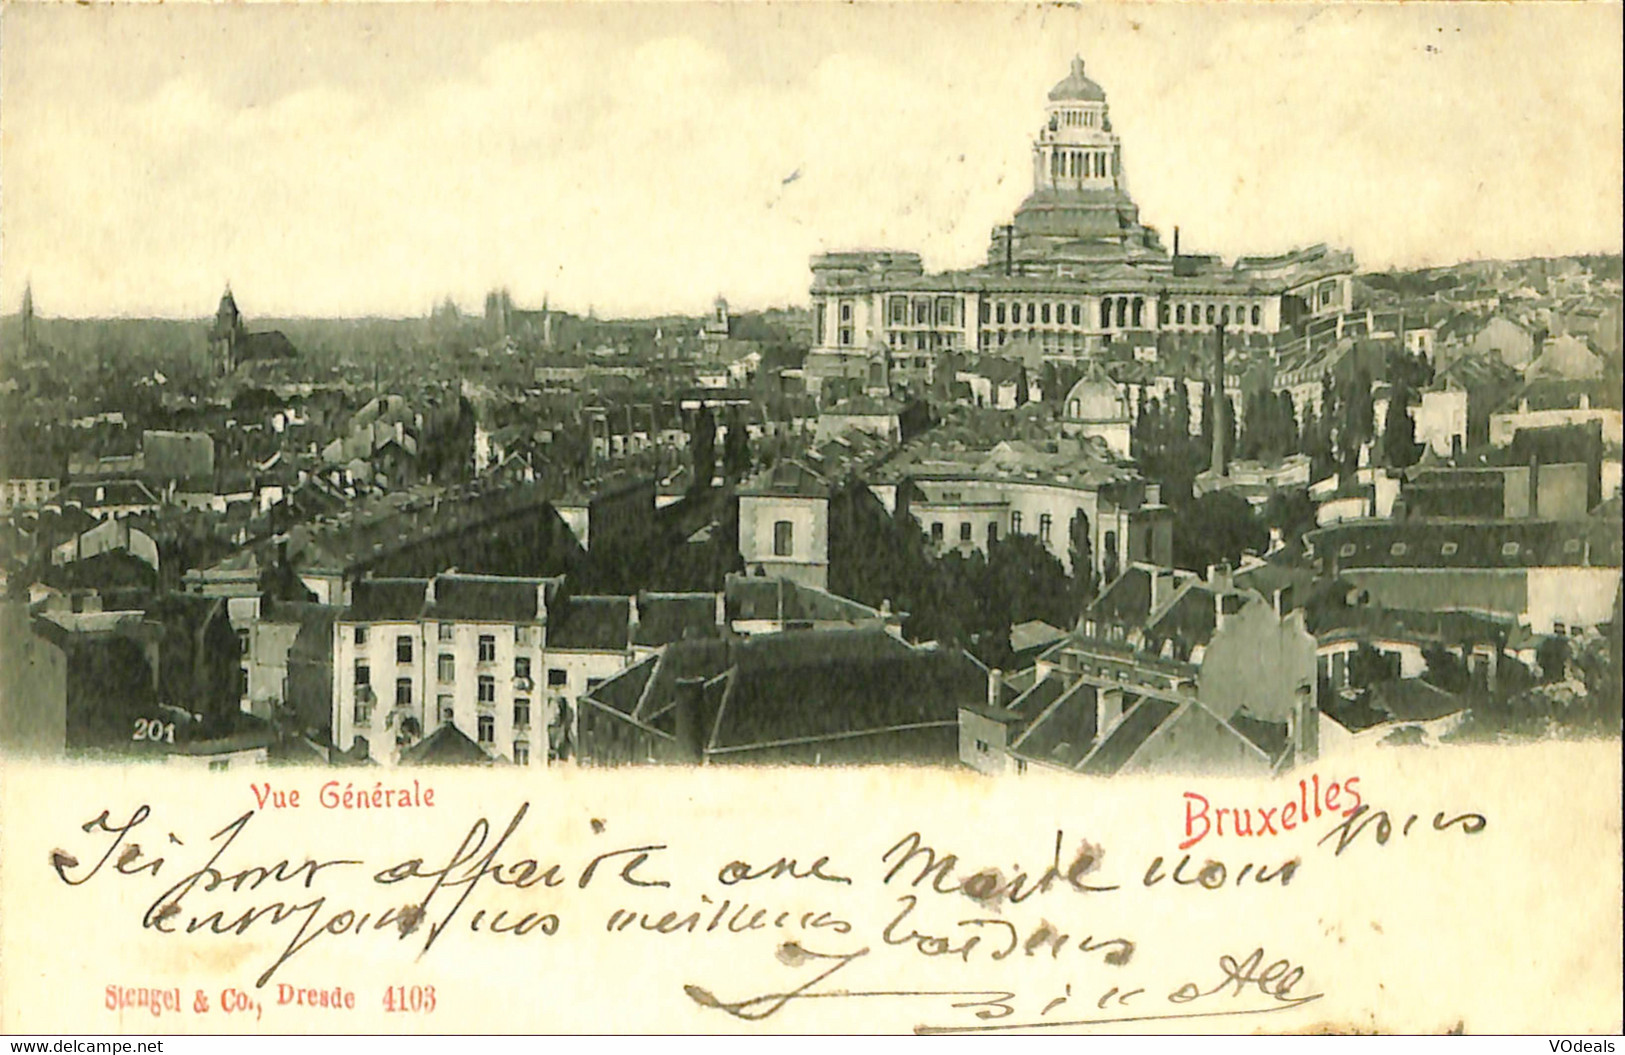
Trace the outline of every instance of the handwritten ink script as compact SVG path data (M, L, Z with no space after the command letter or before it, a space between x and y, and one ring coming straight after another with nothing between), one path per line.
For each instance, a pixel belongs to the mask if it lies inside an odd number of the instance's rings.
M596 817L571 837L549 841L544 805L522 800L506 812L441 824L459 808L417 780L398 788L323 785L316 793L253 783L246 806L219 823L200 825L201 812L109 803L87 818L48 857L56 891L67 899L113 886L137 910L103 924L114 931L134 929L167 946L242 941L268 950L239 984L194 987L109 983L103 987L106 1010L154 1016L264 1016L286 1009L342 1014L369 1005L394 1014L433 1015L447 1000L431 962L449 942L460 946L448 959L486 955L482 942L547 961L564 942L664 942L663 956L679 959L694 945L730 946L730 960L757 957L757 966L708 979L701 968L648 999L666 999L716 1020L761 1024L797 1009L889 1002L921 1033L988 1032L1271 1016L1298 1011L1326 997L1325 973L1309 954L1271 937L1191 937L1174 943L1136 923L1148 912L1191 911L1193 898L1238 897L1265 920L1316 872L1335 872L1345 859L1415 840L1471 840L1492 828L1489 816L1474 810L1394 811L1363 801L1344 810L1305 811L1300 825L1312 838L1272 846L1273 858L1193 856L1177 830L1165 834L1166 852L1121 852L1084 832L1059 828L1021 850L1029 863L987 853L984 838L919 829L851 833L833 846L785 834L776 845L753 833L734 851L722 840L673 834L618 840L619 822ZM435 826L407 825L387 852L373 840L336 841L336 852L312 853L276 821L310 807L352 823L355 810L436 815ZM359 993L345 978L322 975L336 954L398 960L398 980Z

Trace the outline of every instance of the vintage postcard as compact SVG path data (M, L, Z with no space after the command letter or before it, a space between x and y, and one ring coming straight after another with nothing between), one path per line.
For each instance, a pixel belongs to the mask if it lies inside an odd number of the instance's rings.
M1541 1034L1560 1051L1610 1051L1621 1026L1622 7L1618 4L769 4L5 4L0 22L0 1032L40 1039L210 1034Z

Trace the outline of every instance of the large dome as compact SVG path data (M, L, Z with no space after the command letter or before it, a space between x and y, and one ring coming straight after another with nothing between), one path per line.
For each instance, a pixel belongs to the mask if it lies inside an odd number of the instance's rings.
M1048 97L1052 101L1080 101L1105 102L1105 91L1095 82L1085 75L1083 59L1076 57L1072 60L1071 73L1051 90Z

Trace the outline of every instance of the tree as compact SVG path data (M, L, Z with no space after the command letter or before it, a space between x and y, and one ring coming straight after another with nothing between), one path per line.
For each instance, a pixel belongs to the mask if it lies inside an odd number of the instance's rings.
M1408 468L1420 459L1424 447L1415 440L1415 424L1408 408L1410 391L1402 384L1397 384L1392 387L1386 413L1382 442L1385 462L1392 468Z
M1200 496L1177 511L1174 529L1175 562L1178 566L1199 572L1214 564L1238 562L1243 552L1259 552L1267 545L1268 531L1245 499L1230 491L1213 491Z
M1284 543L1290 546L1299 543L1304 535L1317 526L1317 506L1304 486L1277 490L1271 494L1264 508L1264 519L1268 527L1280 531Z
M1381 682L1393 680L1397 677L1395 665L1390 659L1369 644L1362 642L1348 658L1348 677L1350 686L1357 689L1367 689Z
M1072 570L1071 581L1073 601L1077 613L1081 614L1096 598L1099 586L1093 565L1090 521L1085 512L1080 508L1073 516L1068 527L1069 547L1069 559Z
M748 435L737 410L732 413L724 431L723 456L723 470L725 477L731 480L738 480L749 473L752 462Z
M1541 680L1548 683L1563 680L1565 673L1570 650L1567 638L1553 635L1542 639L1536 651L1536 659L1541 672Z
M715 433L716 429L714 417L709 407L702 406L695 416L690 439L690 464L694 474L690 490L698 492L709 488L715 473L716 466Z

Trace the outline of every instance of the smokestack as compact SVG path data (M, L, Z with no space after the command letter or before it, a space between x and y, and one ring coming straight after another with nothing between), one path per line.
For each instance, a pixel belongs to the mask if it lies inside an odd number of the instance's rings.
M1173 254L1176 259L1180 256L1180 228L1176 225L1173 229Z
M1014 224L1005 226L1005 264L1004 272L1007 277L1013 273L1013 242Z
M1214 380L1212 390L1214 426L1212 430L1212 452L1211 471L1215 477L1227 476L1229 454L1227 444L1230 427L1225 396L1225 327L1221 321L1215 328Z
M689 761L698 762L703 761L702 723L701 718L705 681L703 677L678 678L675 687L674 710L674 730L679 752Z

